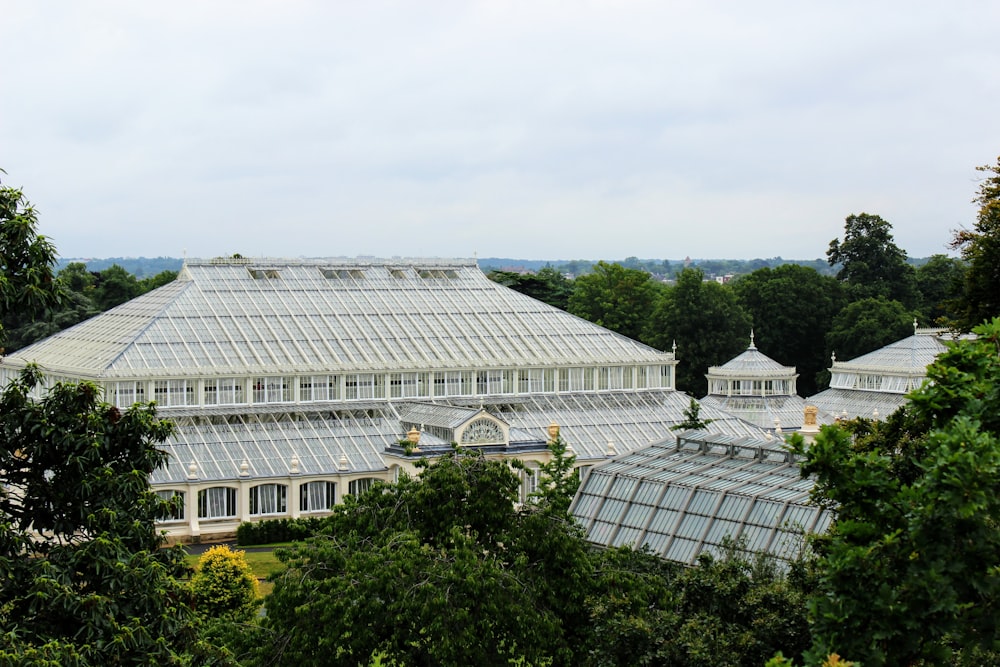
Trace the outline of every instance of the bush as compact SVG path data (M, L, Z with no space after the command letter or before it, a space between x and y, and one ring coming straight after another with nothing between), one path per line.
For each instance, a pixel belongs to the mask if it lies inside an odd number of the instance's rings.
M247 522L241 523L237 530L236 539L238 545L243 546L262 544L270 544L280 542L300 541L317 534L324 523L324 519L316 517L289 519L285 518L268 520L256 522Z
M232 551L227 545L220 545L211 548L201 556L195 573L192 577L190 585L198 614L208 618L231 618L235 620L249 620L255 615L261 603L257 581L243 551Z

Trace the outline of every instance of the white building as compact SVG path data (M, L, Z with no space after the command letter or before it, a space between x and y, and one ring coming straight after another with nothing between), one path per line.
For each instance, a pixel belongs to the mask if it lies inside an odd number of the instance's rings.
M758 350L752 333L748 349L723 365L709 368L706 376L708 380L708 395L701 399L701 405L711 407L735 416L759 428L774 433L802 430L807 402L796 394L796 381L798 376L795 367L784 366ZM834 419L820 412L817 416L819 424L831 423Z
M172 538L188 540L232 534L241 521L323 513L345 493L358 493L377 479L391 480L421 457L448 450L452 442L481 449L490 456L520 458L531 466L547 459L547 427L555 421L583 466L671 437L670 427L682 421L690 398L674 389L675 356L641 344L489 281L473 260L287 260L226 258L186 261L176 281L2 359L0 383L5 383L29 362L38 362L48 382L89 380L101 386L108 401L124 408L137 401L155 400L160 415L178 426L165 447L171 463L152 477L153 488L165 496L183 496L185 508L163 525ZM715 432L738 436L761 434L753 426L706 406L702 412ZM524 493L530 492L535 477L525 476Z
M913 335L846 362L832 359L830 388L807 399L809 403L818 407L821 411L838 418L851 419L858 417L873 418L886 417L906 402L906 394L920 387L926 377L926 369L945 348L950 335L945 329L918 329L915 321Z

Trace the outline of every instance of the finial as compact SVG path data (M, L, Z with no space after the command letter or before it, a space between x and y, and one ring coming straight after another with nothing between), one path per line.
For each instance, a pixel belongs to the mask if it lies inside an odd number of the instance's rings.
M677 347L676 340L674 340L672 344L672 351L675 357L676 357Z
M198 479L197 470L197 465L196 460L192 459L188 466L188 470L187 479Z
M556 441L559 437L560 432L560 428L558 424L553 420L549 425L546 430L548 435L548 443L552 443Z
M749 349L756 349L755 344L755 338L754 331L755 330L751 329L750 336L750 344Z
M917 318L915 316L913 322L914 336L917 332L918 324Z
M613 440L609 438L607 445L607 456L612 457L616 455L617 451Z
M836 362L836 358L835 351L834 351L832 352L831 353L831 363L835 363Z
M775 429L775 434L780 436L783 432L782 430L780 418L775 417L774 421Z
M240 464L239 469L239 476L244 477L249 476L249 466L248 462L245 457Z
M290 474L299 474L299 464L300 462L297 455L293 454L290 460L290 468L289 470Z
M346 471L348 468L348 461L346 455L342 453L340 458L338 467L340 471Z
M872 416L873 420L878 420L879 418L879 412L877 408L873 410Z

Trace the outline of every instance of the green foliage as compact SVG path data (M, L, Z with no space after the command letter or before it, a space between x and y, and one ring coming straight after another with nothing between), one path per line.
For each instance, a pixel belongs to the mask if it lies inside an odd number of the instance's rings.
M705 554L693 569L666 562L646 552L621 549L599 552L595 573L597 594L590 600L592 631L587 639L585 665L608 667L619 665L655 665L683 667L729 665L759 667L778 650L798 656L809 644L804 578L798 574L791 576L776 569L766 557L748 556L732 544L718 559Z
M253 522L243 522L237 527L236 540L237 544L241 546L267 544L303 540L319 532L324 523L324 519L319 517L301 517L296 519L286 518L264 520Z
M740 304L751 316L757 347L765 354L783 364L795 367L799 374L797 388L800 395L807 396L815 394L817 390L816 376L828 366L829 358L825 353L824 335L831 327L834 316L846 305L846 297L842 284L832 277L822 275L814 269L793 264L787 264L773 269L762 268L733 282L732 286Z
M568 510L580 483L580 479L574 467L576 459L561 436L557 435L547 446L553 457L547 462L540 464L536 472L539 476L534 499L553 511L562 514L564 518L568 518Z
M921 321L948 324L957 320L961 314L955 309L962 292L967 267L963 261L940 254L929 257L927 262L916 269L917 284L921 297L920 315Z
M1000 496L995 492L1000 484L1000 353L1000 318L975 329L979 339L957 341L928 368L929 382L911 395L911 406L883 427L863 420L847 424L848 430L826 426L808 449L799 438L792 445L805 459L803 474L815 475L817 499L836 508L837 519L829 533L813 542L819 556L819 588L810 603L814 621L811 659L817 662L834 650L870 666L915 664L919 659L935 665L954 659L956 647L968 652L996 650L1000 606Z
M676 283L658 303L648 323L646 341L661 350L670 350L675 341L678 347L677 387L696 396L703 396L708 392L705 374L710 366L722 364L745 349L751 328L750 318L738 303L731 288L712 281L705 281L701 270L685 269L679 276Z
M962 294L958 302L962 324L967 329L991 318L1000 316L1000 157L995 165L984 165L976 169L988 175L981 183L978 195L973 201L980 205L973 230L962 229L955 232L950 246L960 251L962 257L968 264Z
M255 615L260 605L257 581L243 551L234 551L224 544L208 549L200 558L195 572L190 581L190 586L195 602L195 607L199 614L212 618L229 618L235 620L248 621Z
M691 398L689 405L683 412L685 419L671 428L671 430L703 430L714 420L710 419L704 419L700 417L700 404L693 398Z
M849 215L845 221L844 242L837 239L831 240L827 254L828 261L831 266L841 266L836 277L847 285L853 299L876 298L880 297L901 302L911 309L919 302L914 269L906 261L906 253L895 244L891 233L892 225L878 216L862 213Z
M915 316L900 303L879 297L864 299L850 303L837 313L825 337L827 358L835 353L838 360L847 361L914 334L913 321Z
M563 310L567 310L569 297L572 291L572 283L559 271L547 265L536 272L523 274L505 271L492 271L487 274L491 280L553 306Z
M325 533L279 554L290 569L276 579L262 627L271 639L259 659L263 663L331 664L366 664L374 654L399 664L504 664L522 658L526 664L542 664L570 651L564 639L564 620L581 596L566 588L568 582L585 583L587 560L581 537L568 523L555 521L536 508L514 509L520 482L506 462L488 460L480 455L455 452L426 467L419 478L405 477L393 485L379 485L336 508Z
M657 298L660 288L647 272L635 269L629 269L617 264L599 262L590 273L576 278L573 283L573 291L568 300L568 311L576 315L635 340L640 340L650 313Z
M164 462L165 454L155 447L169 435L171 424L156 419L153 405L137 405L123 413L98 399L99 390L92 384L58 384L40 401L29 394L39 380L38 370L30 368L0 394L0 509L5 520L0 524L0 630L5 639L0 654L1 664L32 664L44 658L62 664L89 665L128 664L178 664L191 661L196 649L196 632L186 588L175 579L185 571L180 549L163 549L153 521L165 511L164 502L148 489L149 475Z
M0 185L0 357L4 350L4 321L12 315L43 316L60 302L60 295L54 284L55 248L47 238L37 234L37 215L34 209L25 199L21 190Z

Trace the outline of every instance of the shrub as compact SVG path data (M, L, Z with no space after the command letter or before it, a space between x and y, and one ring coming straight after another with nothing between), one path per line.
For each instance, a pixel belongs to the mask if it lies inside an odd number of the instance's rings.
M198 613L206 618L231 618L235 620L248 620L255 615L260 605L260 601L257 581L243 551L234 551L224 544L210 548L201 556L195 573L192 577L190 584Z

